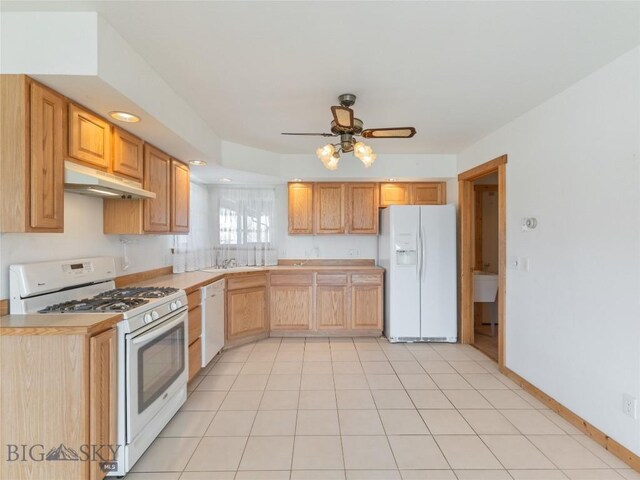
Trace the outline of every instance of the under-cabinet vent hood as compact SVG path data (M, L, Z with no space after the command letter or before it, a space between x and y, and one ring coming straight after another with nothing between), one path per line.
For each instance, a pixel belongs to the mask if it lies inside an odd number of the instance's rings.
M65 163L64 181L66 190L76 193L106 198L141 199L155 199L157 194L143 189L141 183L78 164L67 160Z

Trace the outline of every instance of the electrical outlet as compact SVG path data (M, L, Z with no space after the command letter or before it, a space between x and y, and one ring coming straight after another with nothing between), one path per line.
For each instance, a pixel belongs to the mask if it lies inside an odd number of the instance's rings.
M627 415L634 419L638 418L637 417L637 402L636 398L635 398L630 395L625 393L623 396L623 412Z
M514 256L510 256L507 260L507 268L513 270L518 270L520 265L520 260L519 258Z
M359 250L355 249L349 249L348 252L348 256L351 258L355 258L359 257Z

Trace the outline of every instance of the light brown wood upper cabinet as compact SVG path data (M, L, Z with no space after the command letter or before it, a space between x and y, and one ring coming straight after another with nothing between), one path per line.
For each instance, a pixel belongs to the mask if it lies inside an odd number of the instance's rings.
M421 183L411 183L411 205L442 205L446 203L446 184L443 182L425 182Z
M340 234L345 233L345 209L346 191L345 184L341 183L315 183L313 198L315 228L314 232L317 234Z
M391 205L406 205L410 204L410 183L380 183L380 206L385 207Z
M68 156L72 159L76 161L101 170L109 171L111 167L111 126L107 121L80 107L72 103L69 103L68 110Z
M378 185L375 183L349 183L347 186L347 201L346 203L348 223L347 228L347 233L354 234L378 234L378 195Z
M63 205L64 191L64 148L66 137L66 98L23 75L0 75L0 177L2 181L0 192L0 232L62 232L64 225Z
M143 181L144 147L144 141L141 139L117 127L113 127L113 149L112 147L113 156L112 169L114 174L123 175L130 177L139 181Z
M189 233L189 228L190 174L189 166L175 159L171 159L171 232L178 232Z
M289 234L313 234L313 183L290 183L288 186L288 228Z
M147 232L169 232L171 228L171 216L170 212L171 190L171 158L163 152L150 145L145 145L144 174L144 188L153 192L156 194L156 199L144 199L144 230Z

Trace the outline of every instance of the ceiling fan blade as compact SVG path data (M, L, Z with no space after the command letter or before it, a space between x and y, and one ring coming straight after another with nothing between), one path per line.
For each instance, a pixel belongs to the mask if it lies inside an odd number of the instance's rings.
M365 138L409 138L413 137L416 133L415 127L397 127L395 128L387 128L367 129L361 132L361 136Z
M334 119L337 125L341 127L351 128L353 125L354 117L353 110L349 108L342 106L332 106L331 109Z
M283 132L282 135L306 136L316 136L329 137L333 137L337 135L330 133L299 133Z

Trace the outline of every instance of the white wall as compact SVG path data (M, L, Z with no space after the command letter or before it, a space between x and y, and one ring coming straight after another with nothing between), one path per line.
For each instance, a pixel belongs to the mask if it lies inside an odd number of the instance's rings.
M529 258L529 272L508 270L506 292L506 362L508 367L634 452L640 455L640 423L622 414L622 395L626 392L640 399L640 48L636 48L543 104L491 134L459 155L458 170L463 171L503 154L507 154L507 255ZM540 225L531 232L522 232L519 225L522 217L536 216Z
M17 263L67 259L91 256L112 256L119 257L117 263L118 275L153 269L171 264L170 253L174 236L168 235L118 236L120 235L103 235L103 214L102 199L69 193L65 193L65 220L64 233L56 233L0 234L0 298L8 298L8 266ZM130 267L126 272L122 271L120 263L123 255L123 247L120 242L120 238L125 238L134 242L127 246Z

